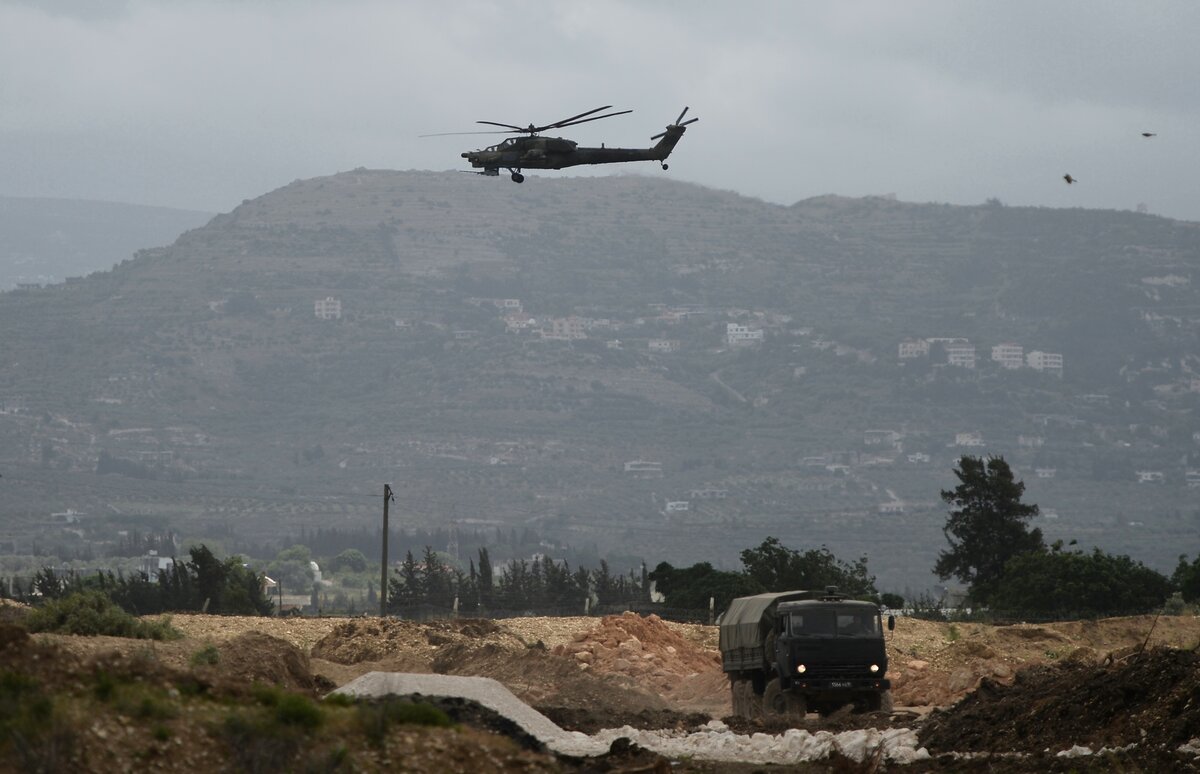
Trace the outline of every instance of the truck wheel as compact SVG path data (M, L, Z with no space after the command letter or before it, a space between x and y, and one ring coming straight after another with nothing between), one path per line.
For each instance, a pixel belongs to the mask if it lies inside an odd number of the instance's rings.
M784 719L790 722L803 722L807 709L805 697L790 691L782 690L780 682L777 678L772 680L767 684L763 697L763 708L765 714Z
M746 680L744 692L745 702L745 717L748 719L757 719L763 717L765 708L763 702L763 698L755 693L753 680Z
M748 718L748 711L746 693L748 685L748 681L741 679L735 679L731 681L731 693L733 709L733 715L739 717Z
M894 709L893 698L890 690L885 690L880 696L880 710L888 713L892 713Z
M774 678L766 684L762 700L764 715L769 716L785 716L787 713L787 704L786 697L781 688L779 678Z
M807 711L807 704L804 696L791 692L785 692L784 696L786 703L786 715L789 721L796 722L803 722Z

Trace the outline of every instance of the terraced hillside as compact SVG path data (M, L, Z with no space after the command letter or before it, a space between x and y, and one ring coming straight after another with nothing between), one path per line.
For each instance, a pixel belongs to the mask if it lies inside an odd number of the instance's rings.
M34 544L98 549L121 528L167 528L232 544L276 539L322 525L376 525L383 483L398 493L392 524L530 526L552 541L681 562L727 562L769 533L793 545L827 544L841 556L867 555L883 586L925 586L945 516L937 497L960 453L1004 453L1029 484L1029 498L1048 512L1046 537L1079 538L1170 571L1179 552L1193 550L1196 510L1187 472L1200 469L1200 305L1193 280L1200 255L1198 226L1129 212L951 206L829 196L782 207L724 192L649 178L533 179L520 187L454 174L360 170L291 184L243 204L164 248L142 251L111 270L60 286L0 294L1 548L27 552ZM1005 369L988 357L1002 343L1063 355L1063 370ZM966 338L976 349L975 369L947 365L944 342L921 357L899 359L901 341ZM82 528L48 518L69 509L89 515ZM332 298L340 317L319 319L316 304ZM730 344L729 324L762 339Z

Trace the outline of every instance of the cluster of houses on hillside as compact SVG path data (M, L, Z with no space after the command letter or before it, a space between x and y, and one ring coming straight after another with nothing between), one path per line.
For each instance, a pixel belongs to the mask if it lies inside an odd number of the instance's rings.
M898 356L901 361L930 357L932 349L939 348L944 355L946 365L972 369L976 367L978 358L975 345L967 338L955 337L933 337L920 339L906 339L898 345ZM1061 376L1063 369L1063 354L1033 350L1026 352L1022 344L1007 342L992 346L990 359L1003 368L1014 370L1024 368L1048 372Z
M561 341L583 340L596 333L623 330L631 325L638 326L649 323L673 325L692 318L717 314L715 310L694 305L672 306L664 304L650 304L650 315L628 322L604 318L593 318L574 315L563 317L544 316L536 317L527 312L519 299L472 298L467 301L478 306L491 305L498 309L508 333L529 333L544 340ZM765 336L763 328L734 322L726 324L725 343L731 347L761 344ZM674 353L681 348L681 341L673 338L651 337L644 342L647 350L659 353ZM626 345L618 338L605 340L609 349L624 349ZM743 310L727 310L727 314L738 316L746 314Z

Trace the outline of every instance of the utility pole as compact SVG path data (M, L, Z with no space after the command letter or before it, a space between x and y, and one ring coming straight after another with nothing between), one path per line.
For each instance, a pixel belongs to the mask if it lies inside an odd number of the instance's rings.
M387 611L388 565L389 515L389 503L394 500L390 485L385 484L384 489L382 537L382 556L380 597L380 617L386 617Z

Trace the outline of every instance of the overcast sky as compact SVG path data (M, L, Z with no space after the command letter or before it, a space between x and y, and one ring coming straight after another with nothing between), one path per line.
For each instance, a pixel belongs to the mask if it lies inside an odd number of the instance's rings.
M977 204L993 196L1010 205L1133 209L1143 202L1153 214L1200 221L1200 4L1192 2L751 2L557 0L452 2L100 0L0 0L0 195L103 199L223 212L291 181L357 168L466 170L459 152L494 142L485 136L419 138L423 133L476 130L475 120L544 124L606 104L635 112L562 131L584 145L643 146L687 105L699 119L677 148L668 173L651 163L531 173L549 175L630 173L666 176L784 204L827 193L855 196L895 193L901 200ZM513 185L503 177L479 180L479 185Z

